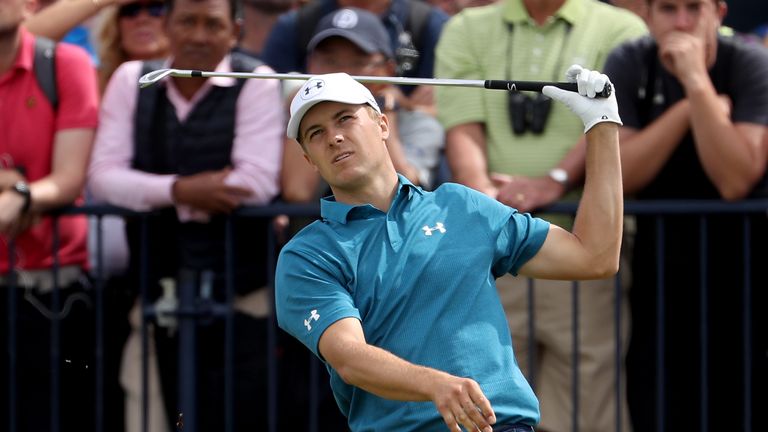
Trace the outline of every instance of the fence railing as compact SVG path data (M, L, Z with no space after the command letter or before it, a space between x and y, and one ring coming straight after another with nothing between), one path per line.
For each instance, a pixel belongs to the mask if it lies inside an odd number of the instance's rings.
M142 260L139 291L142 307L142 383L143 395L147 394L149 379L147 364L149 348L148 336L150 323L160 315L173 315L178 322L179 346L179 412L184 414L176 428L185 432L196 432L196 413L205 407L196 407L197 385L195 378L195 322L201 319L222 319L225 323L225 372L224 377L225 423L220 430L233 432L235 415L246 415L234 412L234 385L236 378L232 365L235 345L234 330L233 240L235 235L232 222L233 218L272 218L278 215L315 218L319 213L319 206L276 203L268 206L240 208L228 219L226 233L225 299L222 303L209 299L203 302L193 296L197 290L184 288L197 282L190 274L180 273L178 306L174 311L158 310L150 300L146 258ZM105 327L104 305L105 293L103 217L108 216L129 216L145 222L148 215L102 204L62 209L54 213L54 222L58 217L70 215L89 215L95 225L94 234L97 246L92 264L95 342L93 430L121 430L122 426L105 416L105 389L115 377L105 375L104 348L109 329ZM625 201L625 214L631 215L655 216L662 226L665 218L674 215L689 215L699 217L704 225L710 216L727 214L744 216L743 240L747 251L752 240L748 215L768 215L768 199L728 203L717 201ZM8 371L0 371L7 376L8 388L0 390L6 392L8 406L2 410L8 414L0 428L15 432L20 424L16 411L19 386L23 385L16 377L18 343L24 342L17 339L16 306L20 293L16 288L17 280L11 271L0 283L10 288L6 292L8 308L3 331L7 334L3 355L7 356ZM741 293L745 306L742 317L744 368L742 379L745 403L741 414L745 431L750 431L753 412L751 364L752 352L750 299L755 288L747 278ZM268 353L267 400L268 428L270 432L279 430L278 411L279 369L281 365L275 352L279 333L274 319L269 319L265 348ZM61 382L59 378L61 359L58 345L59 323L54 315L51 324L51 355L50 412L39 414L50 418L51 431L68 430L61 423ZM657 316L657 376L654 384L656 391L656 431L665 430L665 407L664 344L666 317L661 311ZM308 373L306 413L294 414L305 418L307 431L324 430L319 421L320 392L317 386L322 372L320 363L313 359L307 363ZM619 326L624 318L621 310L622 280L616 277L615 329L616 341L615 360L616 380L615 399L620 400L623 394L620 378L624 365L621 347L623 343ZM701 387L704 391L698 397L702 414L708 411L706 346L701 357L702 368ZM267 234L268 268L273 270L280 241L271 228ZM574 352L578 352L578 306L579 284L573 283L573 336ZM577 203L560 202L547 209L548 213L574 214ZM700 337L705 345L707 339L706 296L702 296ZM151 247L152 239L147 237L146 223L142 223L141 235L142 255ZM573 372L572 393L574 407L579 407L579 377ZM148 430L148 399L143 396L141 429ZM51 310L60 310L59 288L54 282ZM664 283L657 285L658 295L658 311L664 310ZM581 426L575 409L571 414L572 429L577 432ZM622 428L621 409L616 409L616 431ZM9 242L10 265L13 269L13 242ZM579 356L573 354L573 371L578 370ZM659 254L658 267L664 267L663 249ZM272 288L274 273L269 271L268 287ZM59 271L58 261L53 259L53 274ZM58 254L58 242L53 240L54 257ZM702 430L706 430L706 419L702 417Z

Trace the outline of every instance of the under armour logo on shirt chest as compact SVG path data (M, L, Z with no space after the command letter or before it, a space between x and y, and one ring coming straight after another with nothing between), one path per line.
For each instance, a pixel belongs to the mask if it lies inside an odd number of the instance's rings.
M441 222L437 222L434 227L430 227L426 225L422 227L423 232L424 230L425 236L432 236L435 231L437 231L442 234L446 232L446 230L443 223Z

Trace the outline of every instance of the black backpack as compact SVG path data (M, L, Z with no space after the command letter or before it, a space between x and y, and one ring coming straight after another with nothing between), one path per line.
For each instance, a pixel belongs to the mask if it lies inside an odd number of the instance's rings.
M56 42L49 39L37 36L35 41L33 67L37 82L45 95L51 104L55 113L58 107L58 97L56 79L55 62Z

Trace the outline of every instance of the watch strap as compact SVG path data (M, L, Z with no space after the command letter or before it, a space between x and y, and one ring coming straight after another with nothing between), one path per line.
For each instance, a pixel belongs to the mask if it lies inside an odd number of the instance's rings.
M567 171L561 168L554 168L548 172L548 175L551 179L560 184L567 190L569 187L569 177Z
M20 195L24 198L24 204L22 208L22 212L25 213L30 209L31 205L31 191L28 183L24 181L18 181L14 183L11 189Z

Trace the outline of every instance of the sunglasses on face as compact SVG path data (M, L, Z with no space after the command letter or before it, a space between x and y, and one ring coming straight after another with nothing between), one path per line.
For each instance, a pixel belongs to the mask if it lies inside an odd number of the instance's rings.
M136 17L143 9L152 17L162 17L165 13L165 4L162 2L151 2L149 3L132 3L121 6L118 13L118 17Z

